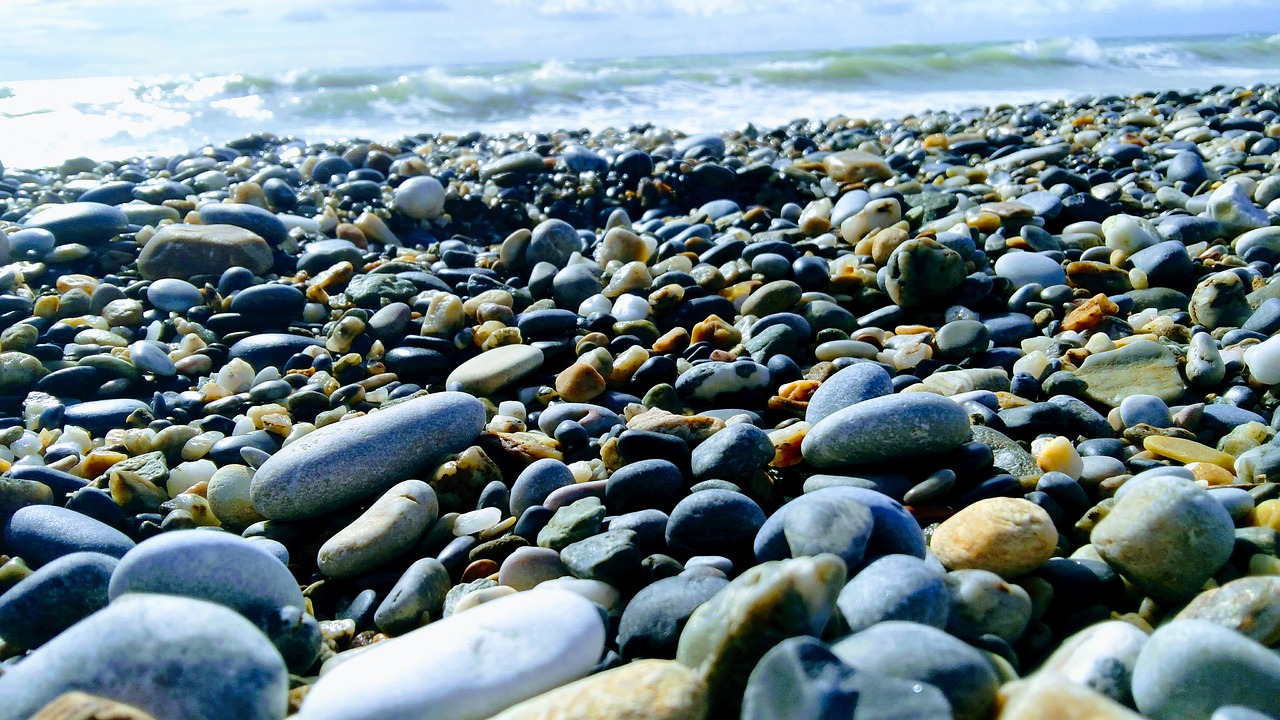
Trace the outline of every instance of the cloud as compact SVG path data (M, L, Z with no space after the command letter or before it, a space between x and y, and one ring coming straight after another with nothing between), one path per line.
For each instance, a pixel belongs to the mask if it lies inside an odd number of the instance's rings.
M357 2L354 9L364 12L404 13L415 12L445 12L451 9L448 4L440 0L362 0Z
M296 23L319 23L328 21L330 19L329 15L319 8L297 8L286 12L281 17L284 21Z

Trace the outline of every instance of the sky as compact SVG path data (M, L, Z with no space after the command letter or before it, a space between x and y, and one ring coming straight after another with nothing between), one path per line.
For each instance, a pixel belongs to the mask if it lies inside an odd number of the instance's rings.
M1076 36L1147 36L1280 31L1276 0L268 0L0 0L0 26L6 29L0 60L0 82L52 78L200 72L275 72L296 68L341 68L786 50L849 48L894 43L941 43Z

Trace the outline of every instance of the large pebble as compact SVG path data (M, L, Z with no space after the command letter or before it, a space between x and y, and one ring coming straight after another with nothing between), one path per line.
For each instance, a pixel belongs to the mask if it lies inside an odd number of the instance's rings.
M1135 479L1122 488L1114 508L1091 530L1090 541L1102 558L1143 591L1157 599L1174 602L1191 598L1229 558L1235 543L1233 522L1226 508L1193 482L1167 474Z
M22 557L31 567L38 567L66 555L79 552L95 552L118 558L123 556L135 546L134 542L120 531L84 514L56 506L32 505L17 509L4 527L4 544L8 554Z
M727 579L710 575L683 573L676 576L662 579L646 586L633 597L622 614L617 636L619 651L624 659L649 658L675 658L681 632L694 611L728 585Z
M77 690L128 703L158 718L190 718L196 720L282 720L287 712L288 676L282 657L265 636L241 615L216 604L190 598L138 593L124 597L60 634L0 677L0 720L25 720L62 693Z
M1280 657L1262 645L1220 625L1201 620L1175 620L1157 629L1139 654L1133 673L1133 696L1139 711L1155 720L1209 717L1217 709L1226 705L1244 706L1273 717L1280 713Z
M811 397L805 410L805 421L813 425L840 410L863 401L892 394L893 388L889 374L880 364L872 362L856 363L838 371L823 381Z
M1090 400L1116 408L1129 395L1149 394L1169 402L1177 400L1186 388L1180 373L1176 356L1168 348L1152 340L1140 339L1131 342L1118 349L1095 353L1088 356L1073 374L1087 383L1085 394Z
M492 720L597 720L607 718L613 720L695 720L706 717L708 701L705 681L694 671L676 662L655 659L636 661L577 681L519 704L495 716Z
M116 558L96 552L81 552L63 556L41 567L0 596L0 638L17 647L27 649L38 647L75 623L106 606L108 602L108 584L117 563Z
M516 344L501 346L485 352L461 364L451 372L446 380L446 387L451 390L465 392L480 396L489 395L537 370L543 363L544 356L541 350L533 346Z
M244 228L223 224L199 225L173 224L164 226L147 242L138 258L138 270L147 279L175 278L188 279L197 275L217 275L233 267L245 267L257 276L272 268L273 259L270 247L261 236Z
M981 500L964 508L938 526L932 535L930 547L944 565L950 569L974 569L987 570L1007 578L1017 577L1039 567L1052 556L1057 544L1057 532L1049 514L1038 505L1022 498L997 497Z
M726 489L708 489L692 493L677 504L671 513L666 532L667 545L676 553L683 555L721 555L732 558L750 557L752 542L766 518L760 507L746 495Z
M790 549L786 536L786 520L791 511L809 504L826 504L832 502L851 503L867 507L871 512L874 522L864 553L864 559L868 561L888 554L905 554L923 558L925 554L924 537L916 520L899 502L880 492L862 487L834 486L808 492L782 506L770 516L761 527L754 541L755 558L760 562L790 557Z
M128 218L120 208L97 202L73 202L62 204L48 204L26 218L23 223L24 228L39 228L52 232L60 246L71 243L94 244L109 240L125 230L128 225Z
M384 490L418 472L422 472L443 455L466 449L479 434L486 420L482 404L472 396L452 391L417 398L347 421L325 426L284 447L259 467L251 483L251 495L254 506L264 517L282 520L306 519L335 510Z
M605 644L605 624L596 606L579 595L561 590L540 589L504 597L430 624L391 641L380 643L334 667L316 682L304 701L299 720L400 717L411 717L423 720L483 720L517 703L585 676L599 660Z
M877 462L888 462L947 452L969 439L970 425L967 413L956 403L931 393L910 393L874 398L840 410L826 417L811 428L802 443L803 456L810 465L823 468Z
M837 604L851 632L858 632L883 621L900 620L915 622L939 628L946 628L950 609L951 593L942 573L937 566L917 557L906 555L888 555L875 560L857 573L845 586L838 597Z
M428 176L418 176L407 179L396 188L394 195L395 208L410 218L421 220L439 217L443 211L445 203L445 191L439 180Z
M835 655L856 670L865 669L898 678L921 681L937 687L949 700L956 718L963 720L977 720L987 718L994 703L998 686L998 677L991 663L981 652L939 629L930 626L901 621L885 621L842 640L831 647Z

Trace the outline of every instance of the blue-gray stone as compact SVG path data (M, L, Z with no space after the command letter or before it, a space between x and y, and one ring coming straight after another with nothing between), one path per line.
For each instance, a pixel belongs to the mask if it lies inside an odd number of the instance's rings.
M129 345L129 356L132 363L138 370L164 377L172 377L177 373L174 363L169 358L163 345L155 341L147 340L139 340Z
M831 648L837 657L855 669L876 672L892 677L928 683L938 688L950 703L955 717L961 720L979 720L989 717L995 701L999 680L992 663L978 650L937 628L912 622L886 621L843 639Z
M521 472L511 487L510 506L510 514L518 518L530 507L542 504L553 491L576 483L572 473L562 461L550 458L543 458L533 462Z
M621 617L617 638L619 650L623 658L628 661L640 658L654 658L671 659L675 657L680 633L694 611L728 584L728 579L703 574L687 573L659 580L645 587L631 599Z
M273 366L280 368L295 354L309 347L322 346L322 342L313 337L283 333L260 333L240 340L231 346L229 353L229 359L241 358L258 370Z
M1183 243L1177 240L1169 240L1145 248L1131 255L1129 259L1133 266L1145 274L1149 287L1176 287L1181 286L1194 277L1195 267Z
M148 407L146 403L133 399L122 398L118 399L95 400L68 406L65 412L64 419L65 424L82 427L95 436L101 436L111 429L124 427L127 419L134 411Z
M1017 200L1032 207L1036 215L1047 219L1051 219L1060 213L1063 206L1060 197L1054 193L1046 191L1035 191L1019 196Z
M356 269L363 265L363 251L349 241L340 239L329 239L312 242L306 245L297 260L297 269L315 275L340 262L350 262Z
M1138 710L1155 720L1208 717L1221 707L1230 705L1243 706L1274 717L1280 714L1280 657L1261 644L1225 627L1205 620L1175 620L1156 629L1139 654L1133 673L1133 696Z
M1121 419L1125 426L1131 428L1140 423L1146 424L1158 428L1165 428L1172 427L1173 423L1170 410L1162 399L1154 395L1139 394L1126 396L1120 403Z
M194 720L283 720L288 706L288 674L280 654L263 633L237 613L216 604L188 598L132 593L71 627L0 676L0 720L24 720L63 693L77 690L131 704L157 718L188 718Z
M686 557L694 555L721 555L736 562L751 555L752 541L765 521L765 514L757 504L745 495L725 489L709 489L692 493L678 503L672 511L666 530L667 544L674 553Z
M811 428L801 444L804 459L812 466L822 468L902 460L941 453L953 449L969 439L970 425L967 413L957 404L942 396L924 392L891 395L870 399L842 409L826 417Z
M541 412L538 421L538 429L551 437L559 424L566 420L572 420L581 424L595 438L620 425L625 427L625 421L616 413L602 406L588 403L574 403L562 402L553 404Z
M723 428L694 448L691 457L691 468L695 478L700 480L711 479L726 479L737 482L748 480L774 457L775 450L767 432L749 423L736 423Z
M1223 403L1211 403L1204 406L1201 418L1201 430L1223 435L1238 426L1250 422L1255 422L1266 424L1266 420L1259 414L1234 405Z
M1029 594L1022 587L1007 582L997 574L986 570L966 569L947 573L945 581L950 591L951 605L945 629L951 634L964 640L975 641L985 635L994 635L1012 644L1021 637L1031 620L1033 608Z
M895 554L882 557L869 564L850 579L839 595L837 605L852 632L859 632L880 622L890 620L912 621L941 629L946 627L951 605L951 592L944 579L944 574L935 566L916 556Z
M783 533L788 545L791 557L814 556L824 553L836 554L844 561L846 568L855 568L860 566L874 526L874 518L870 509L864 505L828 495L818 495L814 501L798 504L790 509L783 520Z
M444 455L468 448L485 425L485 412L479 400L465 393L441 392L404 401L357 418L325 426L288 445L267 459L257 470L251 484L251 499L255 508L267 518L283 520L305 519L330 512L390 488L396 483L414 476Z
M398 635L411 631L428 622L442 617L444 597L452 585L448 571L436 558L421 558L407 568L375 611L374 622L383 633Z
M287 318L295 318L301 315L302 310L308 300L301 290L292 286L278 283L268 283L247 288L235 294L231 302L230 311L252 317L267 316L279 316Z
M55 506L33 505L18 509L4 526L4 544L8 554L22 557L32 567L42 566L60 557L78 552L96 552L120 558L136 544L121 532L95 519L71 510Z
M790 720L796 718L837 718L853 720L881 720L889 718L911 718L917 720L951 720L952 714L950 704L940 690L930 684L892 677L869 669L856 670L840 660L827 645L810 636L787 638L768 651L760 660L750 674L744 694L741 720Z
M270 211L253 205L238 203L209 203L200 207L198 213L203 222L208 225L219 224L234 225L248 230L260 236L272 246L277 246L288 239L288 230L284 223Z
M152 282L147 288L147 298L151 305L160 310L167 312L185 312L191 308L203 304L203 300L199 288L187 281L175 278L165 278Z
M994 265L995 275L1009 280L1015 288L1034 283L1046 287L1066 283L1066 273L1060 263L1049 256L1033 252L1019 251L1011 251L997 259Z
M73 202L59 205L45 205L37 212L28 215L23 224L24 228L39 228L47 230L53 234L60 245L75 243L90 245L106 241L125 231L128 225L128 220L123 211L117 207L95 202Z
M807 492L776 510L761 527L754 541L755 558L760 562L790 558L790 550L785 534L785 519L795 507L813 503L825 503L835 499L841 502L860 504L870 509L875 522L864 555L864 562L889 554L905 554L923 558L925 553L924 535L915 519L900 503L877 491L859 487L835 486ZM857 568L848 568L852 572Z
M540 262L547 262L558 268L564 268L572 254L582 249L582 244L577 232L570 223L557 219L550 219L542 222L534 227L531 238L525 252L525 261L530 267Z
M1243 325L1243 329L1270 335L1280 331L1280 298L1272 297L1263 301L1246 321Z
M1189 151L1183 151L1174 156L1169 162L1165 172L1165 178L1171 182L1185 182L1188 186L1188 192L1192 193L1209 178L1209 174L1204 161L1197 152Z
M665 459L649 459L627 464L610 475L605 485L605 499L610 511L616 514L645 509L666 509L674 505L684 485L683 475L676 465Z
M48 641L67 628L109 604L108 584L118 561L113 557L95 552L76 552L56 559L40 568L0 596L0 635L6 642L23 649L33 649Z
M893 388L889 373L877 362L859 362L842 369L825 379L809 400L805 415L805 421L813 425L840 410L863 401L892 394Z

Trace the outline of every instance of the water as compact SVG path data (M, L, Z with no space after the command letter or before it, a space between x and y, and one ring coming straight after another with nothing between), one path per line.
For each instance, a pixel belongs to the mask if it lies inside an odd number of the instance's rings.
M646 121L690 132L721 130L745 125L775 126L800 117L896 117L929 109L951 109L1108 93L1280 81L1280 35L1236 35L1211 37L1121 39L1063 38L1055 40L947 45L902 45L850 50L336 70L301 70L272 75L200 74L36 80L0 83L0 161L10 167L40 167L82 154L97 159L118 159L141 154L174 154L261 130L316 141L355 137L386 141L417 133L618 127Z

